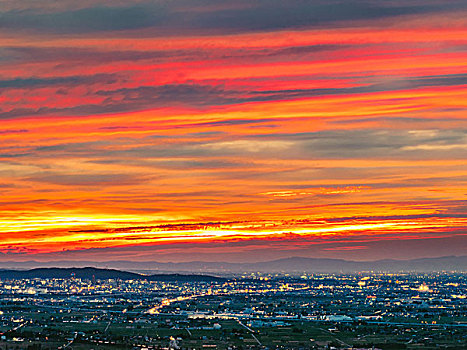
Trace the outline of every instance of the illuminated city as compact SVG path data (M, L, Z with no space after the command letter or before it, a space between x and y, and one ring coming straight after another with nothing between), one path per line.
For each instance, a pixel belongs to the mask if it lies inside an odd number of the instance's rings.
M73 276L58 279L40 278L3 280L0 284L1 326L1 344L10 348L33 349L113 349L201 349L207 347L221 349L352 349L356 348L407 349L460 349L467 345L467 302L466 298L467 278L466 274L438 273L398 273L312 274L293 275L252 273L241 276L227 276L209 281L161 281L109 279L103 280L77 278ZM95 273L91 268L87 274Z

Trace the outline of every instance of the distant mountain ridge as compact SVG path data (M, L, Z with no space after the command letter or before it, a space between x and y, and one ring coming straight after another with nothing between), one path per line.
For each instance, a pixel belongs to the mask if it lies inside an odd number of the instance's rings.
M225 280L224 278L206 275L202 275L164 274L145 275L137 273L111 269L102 269L91 267L85 267L83 268L37 268L29 270L0 270L0 279L16 279L37 278L50 279L55 278L64 279L73 277L83 279L99 279L142 280L167 282L172 281L182 282L186 281L195 282L220 282Z
M367 262L350 261L341 259L324 259L302 258L296 257L276 260L271 262L256 264L256 268L260 270L268 268L273 271L278 271L285 269L292 272L297 271L338 272L351 272L372 271L391 272L408 271L422 272L445 271L455 271L462 272L467 271L467 256L453 257L428 258L408 260L382 260Z
M408 260L399 260L355 261L340 259L293 257L264 262L248 263L210 262L197 261L182 263L143 262L121 261L94 262L88 261L63 261L41 262L32 261L22 262L0 262L0 268L21 269L56 267L68 267L81 268L90 266L97 268L126 270L149 273L159 272L168 274L178 272L182 272L186 274L201 273L224 273L271 272L298 273L302 272L317 273L321 272L325 273L340 272L346 273L368 271L393 272L431 272L444 271L467 272L467 256L446 256L435 258L424 258Z

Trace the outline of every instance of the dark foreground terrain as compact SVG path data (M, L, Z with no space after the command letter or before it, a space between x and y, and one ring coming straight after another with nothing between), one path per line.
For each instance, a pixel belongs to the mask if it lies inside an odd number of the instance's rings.
M4 277L0 280L0 349L207 349L357 349L467 349L467 304L466 295L467 279L465 274L440 273L424 274L309 274L294 276L270 274L250 274L228 279L197 280L186 277L180 280L152 280L148 278L97 278L96 273L84 277L75 271L67 270L65 275L22 278Z

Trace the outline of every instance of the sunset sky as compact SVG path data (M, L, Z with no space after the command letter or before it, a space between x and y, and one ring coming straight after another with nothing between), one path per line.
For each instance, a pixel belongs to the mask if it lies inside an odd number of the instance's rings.
M467 254L467 4L465 0L385 0L381 1L319 0L176 0L142 1L65 0L22 1L2 0L0 12L0 261L48 260L219 261L261 261L293 256L343 258L355 260L400 259Z

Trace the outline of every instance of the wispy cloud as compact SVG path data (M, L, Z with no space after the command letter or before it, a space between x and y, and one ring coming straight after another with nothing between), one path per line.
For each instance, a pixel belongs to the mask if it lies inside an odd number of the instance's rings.
M70 1L21 2L5 0L0 11L2 33L0 40L0 219L2 257L79 257L97 253L101 259L133 257L143 260L174 256L183 260L201 253L211 257L242 258L298 255L370 258L380 254L437 255L436 247L460 252L466 228L466 88L467 6L465 1L317 1L241 0L236 2L201 0L159 1Z

